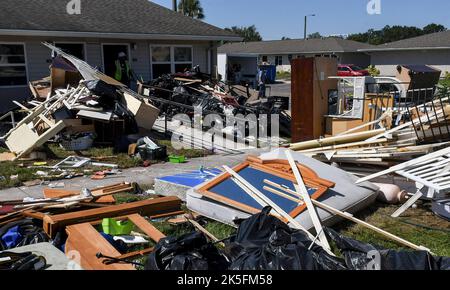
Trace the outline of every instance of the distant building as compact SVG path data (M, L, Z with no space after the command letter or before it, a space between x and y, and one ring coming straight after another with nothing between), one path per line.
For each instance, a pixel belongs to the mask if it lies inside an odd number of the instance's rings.
M445 31L426 35L394 42L368 48L359 49L359 51L370 55L371 59L371 64L375 65L380 71L382 75L394 76L398 65L428 65L441 70L443 74L448 71L450 72L450 31Z
M326 57L337 58L338 62L344 64L354 64L366 68L370 63L370 56L358 50L363 49L367 49L374 48L374 46L367 44L348 40L336 37L330 37L321 39L264 41L258 42L251 42L231 43L221 46L218 50L218 55L238 56L242 57L246 56L256 56L258 64L269 63L277 66L277 72L285 71L290 72L291 68L290 63L291 59L301 57L307 57L322 56Z

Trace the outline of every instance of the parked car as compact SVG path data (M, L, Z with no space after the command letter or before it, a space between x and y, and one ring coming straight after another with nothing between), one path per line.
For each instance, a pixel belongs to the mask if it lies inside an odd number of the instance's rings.
M362 76L369 76L369 72L366 70L360 67L355 65L350 64L348 65L339 65L338 68L338 76L355 76L353 77Z

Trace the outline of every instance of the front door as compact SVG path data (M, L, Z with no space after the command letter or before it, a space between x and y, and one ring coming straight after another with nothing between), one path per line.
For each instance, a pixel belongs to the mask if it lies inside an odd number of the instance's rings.
M119 53L125 53L127 56L128 60L130 59L129 54L129 46L127 45L106 44L104 45L103 46L103 55L104 73L109 76L113 78L114 78L115 74L115 69L116 71L115 64L116 60L118 59Z

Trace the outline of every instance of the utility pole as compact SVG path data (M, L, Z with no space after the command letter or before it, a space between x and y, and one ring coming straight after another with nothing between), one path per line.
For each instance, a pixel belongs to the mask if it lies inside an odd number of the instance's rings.
M177 0L172 0L173 7L173 11L177 12Z
M306 41L307 37L307 19L310 15L312 17L316 16L315 14L311 14L309 15L305 15L304 22L304 38Z

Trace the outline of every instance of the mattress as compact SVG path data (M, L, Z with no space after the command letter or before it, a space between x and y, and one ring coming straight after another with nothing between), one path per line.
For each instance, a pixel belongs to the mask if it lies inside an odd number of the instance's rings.
M355 183L358 178L338 168L333 167L299 153L293 152L293 158L298 162L314 170L321 178L326 179L335 183L334 187L327 190L328 191L317 200L339 210L348 212L353 214L371 205L376 199L379 188L375 185L369 182L356 185ZM186 195L187 199L187 206L189 209L214 220L234 226L234 220L248 218L250 214L208 198L198 193L198 189L202 187L204 183L188 190ZM331 226L342 219L341 218L319 208L315 208L324 226ZM286 160L284 152L287 149L278 149L271 152L260 155L259 158L263 160ZM309 230L314 228L311 220L306 210L295 218L302 226Z

